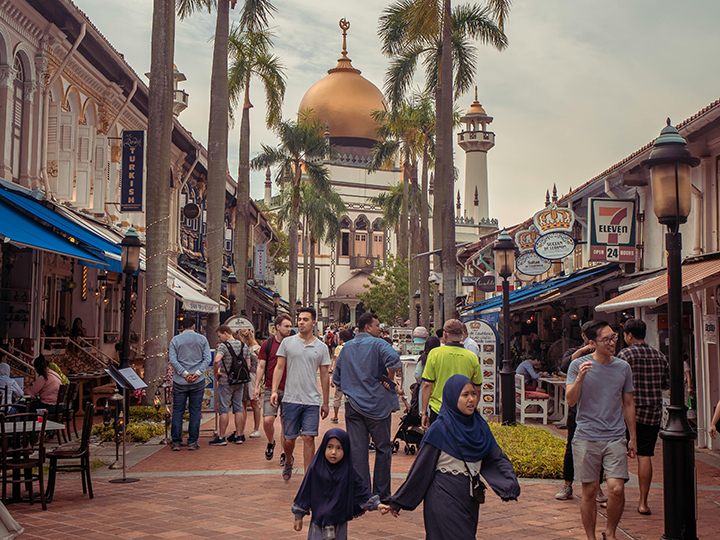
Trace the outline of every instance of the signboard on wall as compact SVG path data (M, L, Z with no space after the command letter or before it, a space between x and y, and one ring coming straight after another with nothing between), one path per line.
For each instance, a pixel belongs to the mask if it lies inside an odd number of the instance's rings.
M122 135L121 184L120 212L143 212L143 197L145 162L145 130L123 130Z
M483 417L486 419L491 415L496 414L497 402L497 375L498 371L497 366L497 337L495 331L489 323L483 320L473 320L465 323L469 336L477 342L480 352L479 360L482 372L482 380L480 402L478 408Z
M530 276L539 276L550 270L551 266L551 262L548 260L541 257L535 253L528 252L521 255L516 260L516 269L523 274Z
M636 259L636 234L635 199L590 198L588 206L588 226L590 234L589 243L589 261L609 261L634 263Z

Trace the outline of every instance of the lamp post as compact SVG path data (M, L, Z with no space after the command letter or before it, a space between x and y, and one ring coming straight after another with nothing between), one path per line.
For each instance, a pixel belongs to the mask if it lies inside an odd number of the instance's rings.
M416 311L416 326L420 326L421 324L420 317L421 303L420 299L421 301L420 291L418 290L417 289L413 297L414 307Z
M323 325L324 327L324 321L322 315L322 307L321 303L322 295L322 291L318 288L317 295L317 302L316 306L317 310L317 315L318 319Z
M274 316L276 319L281 296L280 295L278 291L276 290L272 295L274 311Z
M120 364L121 369L129 367L130 342L130 330L132 315L132 296L133 276L137 271L139 267L140 251L143 245L136 230L132 226L127 232L121 243L121 262L122 270L125 275L124 294L123 328L122 349Z
M512 366L510 340L511 328L509 298L509 278L513 273L515 268L516 246L507 231L503 230L498 237L492 249L495 263L495 270L502 279L503 307L503 331L504 349L503 368L500 374L501 380L502 423L506 425L514 425L516 421L515 415L516 411L515 392L515 371Z
M238 280L234 272L230 272L227 279L227 287L228 297L230 301L230 308L231 316L234 316L236 311L236 305L235 301L237 297L237 292Z
M683 379L682 320L682 279L681 256L682 239L679 230L680 224L685 223L691 208L691 179L690 168L699 165L701 160L692 156L686 146L686 141L671 124L668 117L667 125L655 141L649 159L643 161L641 165L650 169L652 195L654 211L660 223L667 226L666 240L668 284L668 324L670 379L670 403L667 422L659 437L663 440L664 506L664 533L662 538L668 540L693 540L697 538L696 510L697 504L694 433L687 420L687 408L684 402Z

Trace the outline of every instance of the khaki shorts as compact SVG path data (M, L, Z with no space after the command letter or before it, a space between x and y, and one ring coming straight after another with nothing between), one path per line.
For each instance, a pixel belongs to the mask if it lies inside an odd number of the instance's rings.
M572 442L575 478L581 482L586 483L597 482L600 476L600 471L603 467L606 479L618 479L629 480L629 476L627 456L627 439L621 439L610 441L590 441L574 438Z
M333 403L333 408L339 409L341 407L344 395L342 392L336 389L334 394Z
M282 402L284 391L278 388L278 402L279 407L273 407L270 401L272 393L271 389L266 387L265 390L263 400L263 416L267 417L268 416L276 417L279 409L282 413Z

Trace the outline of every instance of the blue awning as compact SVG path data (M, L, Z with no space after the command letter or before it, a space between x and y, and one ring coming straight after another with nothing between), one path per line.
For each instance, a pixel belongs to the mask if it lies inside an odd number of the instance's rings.
M5 237L6 241L72 257L104 266L104 261L78 245L67 240L32 218L23 214L5 202L0 201L0 234Z
M548 302L556 299L568 290L568 285L578 286L587 281L605 278L618 272L620 268L616 263L608 264L581 269L566 276L555 276L519 289L510 292L509 300L511 306L522 303L533 304ZM502 305L502 295L478 303L467 306L462 314L463 318L472 317L484 312L500 309Z

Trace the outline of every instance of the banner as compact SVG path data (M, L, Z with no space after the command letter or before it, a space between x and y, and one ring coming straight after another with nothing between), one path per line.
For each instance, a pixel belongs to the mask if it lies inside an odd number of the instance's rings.
M122 135L121 185L120 212L143 212L143 195L145 160L145 130L123 130Z
M262 243L254 245L254 261L253 265L254 269L254 279L257 281L265 281L266 265L266 244Z
M588 206L588 221L590 235L589 250L589 261L609 261L634 263L636 259L636 232L635 199L590 198Z

